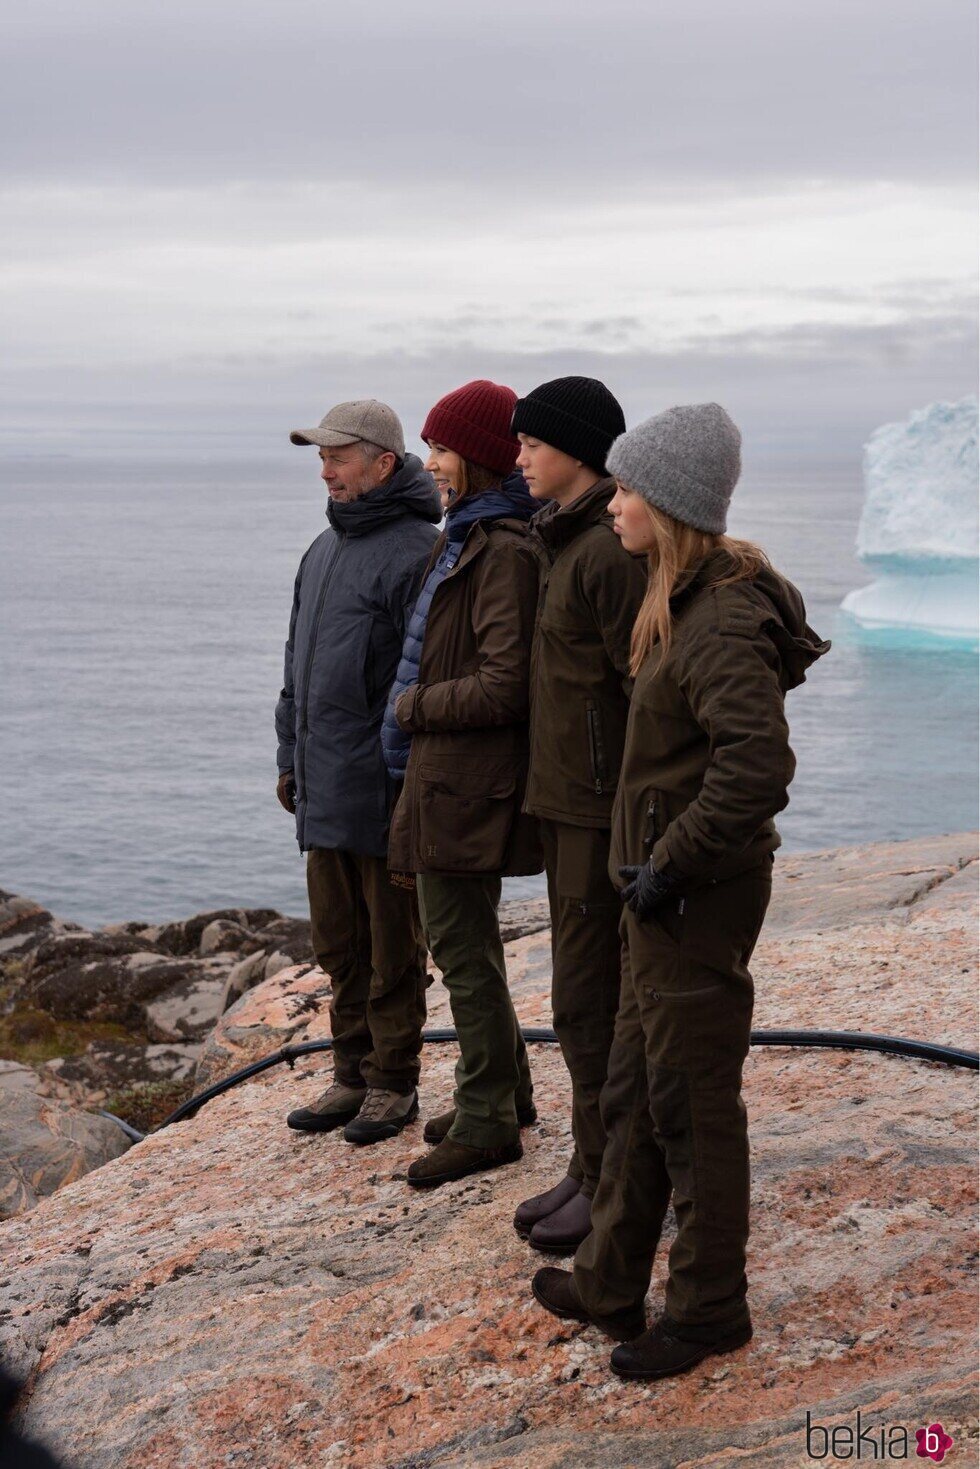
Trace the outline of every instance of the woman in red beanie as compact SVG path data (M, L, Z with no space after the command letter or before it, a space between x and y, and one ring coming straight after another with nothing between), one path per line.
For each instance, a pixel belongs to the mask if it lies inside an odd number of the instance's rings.
M539 557L527 523L537 507L515 465L520 446L509 427L517 396L510 388L478 379L445 396L431 410L421 432L431 451L427 465L448 505L445 529L435 547L406 637L403 658L385 717L384 744L391 775L406 781L392 820L388 858L392 872L414 872L428 945L450 995L460 1049L453 1109L429 1121L423 1136L436 1147L411 1164L407 1175L412 1186L429 1187L520 1159L519 1128L535 1118L527 1056L508 989L498 915L502 876L540 873L544 864L534 819L522 814L528 755L529 663L539 584Z

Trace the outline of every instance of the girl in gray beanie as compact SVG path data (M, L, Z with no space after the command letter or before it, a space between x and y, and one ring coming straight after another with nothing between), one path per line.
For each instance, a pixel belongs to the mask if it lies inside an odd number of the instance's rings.
M780 842L772 817L786 805L795 764L784 713L784 694L829 647L808 628L800 592L774 570L758 546L726 536L727 509L740 469L740 434L725 410L711 404L671 408L616 439L606 463L619 485L609 507L625 550L648 554L649 582L632 637L631 668L635 680L612 824L610 874L624 899L624 957L620 1003L602 1106L609 1127L588 1235L576 1253L573 1272L546 1267L534 1276L533 1295L555 1315L593 1322L622 1343L612 1352L611 1368L622 1377L649 1381L687 1371L711 1353L732 1352L752 1337L744 1262L749 1223L749 1153L740 1075L749 1045L753 992L748 965L769 901L773 855ZM665 1310L648 1331L643 1307L665 1214L672 1201L678 1233L669 1255Z

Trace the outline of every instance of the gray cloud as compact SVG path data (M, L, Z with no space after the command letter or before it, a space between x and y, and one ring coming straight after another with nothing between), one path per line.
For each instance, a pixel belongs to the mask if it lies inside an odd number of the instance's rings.
M572 372L599 376L619 395L631 423L674 402L716 400L730 408L746 435L746 457L816 453L854 457L874 427L937 398L957 399L973 389L977 343L972 322L959 315L926 320L910 317L889 326L797 327L775 332L724 334L676 352L541 351L522 354L495 352L461 340L434 353L411 353L395 345L387 352L355 358L345 353L207 354L122 372L61 363L24 373L0 369L0 452L196 456L291 462L286 436L292 426L319 416L332 401L373 394L393 402L413 437L433 400L453 386L477 376L488 376L524 392L542 380Z
M589 8L557 0L500 0L467 5L448 0L365 6L322 5L322 0L283 0L275 7L245 7L227 0L132 5L129 0L43 1L12 16L6 30L2 116L6 180L60 183L204 184L230 181L399 182L421 191L417 206L447 217L489 188L501 211L522 199L655 197L682 182L726 187L736 180L973 178L975 7L964 0L829 0L672 0L611 0Z

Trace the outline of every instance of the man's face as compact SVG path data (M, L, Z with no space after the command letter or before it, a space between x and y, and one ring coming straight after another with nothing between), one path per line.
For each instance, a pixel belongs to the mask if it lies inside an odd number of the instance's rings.
M321 478L326 485L330 498L337 503L346 504L359 498L382 483L387 463L393 456L384 453L370 463L366 458L361 446L354 443L338 447L320 448Z

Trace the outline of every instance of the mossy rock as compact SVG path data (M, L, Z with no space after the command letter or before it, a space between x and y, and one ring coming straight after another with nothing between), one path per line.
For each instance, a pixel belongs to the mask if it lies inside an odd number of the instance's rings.
M116 1023L62 1020L39 1008L24 1007L12 1009L7 1015L0 1015L0 1057L30 1065L36 1065L53 1059L81 1055L93 1041L130 1041L142 1039Z
M151 1132L177 1108L194 1094L194 1083L192 1077L179 1081L163 1081L140 1083L121 1089L108 1097L105 1103L105 1110L112 1113L142 1132Z

